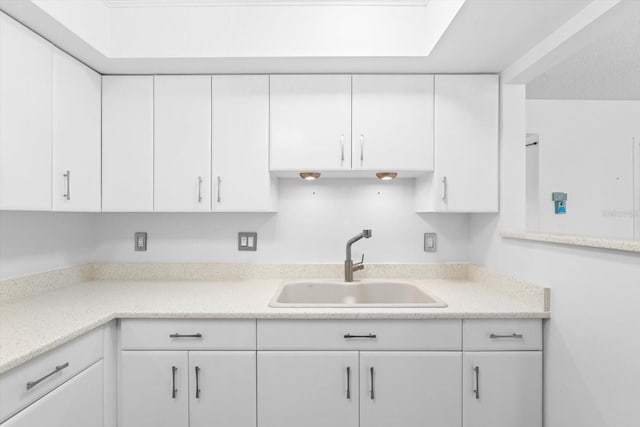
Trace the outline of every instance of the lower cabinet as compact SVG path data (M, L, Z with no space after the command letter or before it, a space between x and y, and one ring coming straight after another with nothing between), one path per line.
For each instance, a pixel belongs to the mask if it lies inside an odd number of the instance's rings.
M463 419L464 427L542 427L542 351L505 351L503 352L465 352L463 362Z
M255 351L124 351L121 353L120 408L120 427L127 427L201 427L213 425L245 427L255 427L256 385L256 364Z
M438 427L461 427L461 374L460 369L462 357L461 352L409 352L387 351L376 352L338 351L268 351L258 353L258 427L292 427L296 426L315 427L335 426L342 427L386 427L396 425L406 427L424 427L426 419Z
M99 361L64 384L42 398L4 423L1 427L103 427L103 362Z

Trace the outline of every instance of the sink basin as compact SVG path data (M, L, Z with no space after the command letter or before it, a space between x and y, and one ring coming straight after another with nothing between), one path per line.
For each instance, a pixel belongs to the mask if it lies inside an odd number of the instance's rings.
M427 307L447 307L446 303L437 298L423 291L411 283L401 282L384 282L349 283L343 282L301 282L285 284L277 292L269 305L273 307L341 307L345 308L384 307L394 308Z

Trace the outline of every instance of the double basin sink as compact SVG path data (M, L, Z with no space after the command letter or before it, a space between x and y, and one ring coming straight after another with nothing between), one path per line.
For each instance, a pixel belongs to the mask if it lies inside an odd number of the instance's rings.
M378 307L395 308L432 308L447 307L446 303L434 296L430 295L411 283L394 281L350 282L312 281L314 282L298 282L285 284L278 291L269 304L272 307L314 307L318 308L327 307L358 308Z

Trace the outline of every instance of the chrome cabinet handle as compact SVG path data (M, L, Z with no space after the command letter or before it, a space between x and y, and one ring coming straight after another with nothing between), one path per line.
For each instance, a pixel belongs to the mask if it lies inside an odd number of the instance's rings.
M68 170L62 175L64 176L66 185L65 184L66 189L66 193L64 194L63 195L64 198L69 201L70 199L70 179L71 179L69 170Z
M499 339L508 338L519 339L523 339L523 335L521 334L513 333L511 334L501 335L493 333L491 333L489 337L491 338L489 339Z
M374 390L374 367L370 367L370 398L372 401L375 397Z
M345 340L346 339L356 339L360 338L369 339L376 339L378 335L374 334L360 335L355 335L348 333L343 336Z
M344 135L341 135L340 141L341 145L341 160L343 163L345 159L344 146Z
M360 161L363 162L364 158L364 137L361 133L360 138Z
M202 196L201 189L203 180L201 176L198 176L198 195L197 199L198 203L201 203L203 199Z
M178 391L176 387L176 379L177 367L173 366L172 367L172 399L175 399Z
M220 203L221 203L221 184L222 180L220 176L218 176L217 179L217 202Z
M201 333L191 334L184 334L174 333L169 335L169 337L173 339L178 338L202 338L202 334Z
M201 392L199 384L199 377L200 369L197 365L195 368L195 398L198 399L200 398L200 392Z
M447 178L445 175L442 179L442 190L441 197L443 201L446 201L448 197L447 190L448 190L447 185Z
M480 369L477 365L473 368L474 374L474 387L473 392L475 396L475 399L479 399L479 373Z
M56 366L54 370L42 377L34 381L27 382L26 386L26 390L29 390L42 382L50 377L63 370L69 366L69 362L64 363L64 364Z
M346 367L347 384L346 399L350 400L349 399L351 398L350 387L351 380L350 379L350 367Z

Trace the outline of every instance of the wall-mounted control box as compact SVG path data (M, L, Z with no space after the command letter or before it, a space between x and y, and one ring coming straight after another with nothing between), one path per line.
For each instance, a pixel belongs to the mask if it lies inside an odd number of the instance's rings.
M147 233L145 232L135 232L134 237L134 247L135 251L146 251L147 249Z
M238 232L238 251L257 251L257 232Z
M554 206L555 214L566 214L566 209L567 193L561 192L553 192L552 195L552 201L554 202Z

